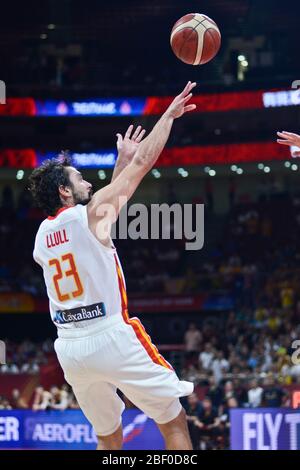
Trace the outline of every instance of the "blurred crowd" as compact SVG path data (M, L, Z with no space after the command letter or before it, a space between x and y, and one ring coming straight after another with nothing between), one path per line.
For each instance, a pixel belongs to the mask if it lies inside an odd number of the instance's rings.
M295 382L300 384L300 363L291 360L296 350L294 342L300 339L300 325L285 319L273 329L273 321L270 328L269 320L265 321L264 325L249 316L243 316L232 311L224 322L220 320L212 322L209 319L203 323L200 330L193 322L189 327L184 338L186 354L185 363L182 374L185 379L192 380L195 384L204 385L208 384L211 375L217 384L226 380L237 380L241 382L248 382L253 378L263 381L271 374L283 385L289 385Z
M0 366L0 374L39 374L41 366L47 364L49 356L53 356L54 351L52 339L48 339L40 343L35 343L27 339L20 343L16 343L4 338L4 340L6 347L6 363L1 365Z
M48 390L41 386L36 387L32 396L27 401L18 389L16 388L12 390L10 397L0 396L0 409L31 409L35 411L42 410L42 411L49 410L54 410L79 409L79 406L73 393L68 384L63 384L61 387L53 386Z

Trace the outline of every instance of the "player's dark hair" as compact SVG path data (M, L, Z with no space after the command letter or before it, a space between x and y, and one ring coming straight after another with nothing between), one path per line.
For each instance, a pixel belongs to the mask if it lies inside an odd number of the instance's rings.
M62 151L58 156L58 157L44 161L42 165L33 171L29 178L29 189L37 206L44 210L47 215L54 216L59 208L63 207L59 194L59 186L72 186L66 167L72 166L72 161L67 151Z

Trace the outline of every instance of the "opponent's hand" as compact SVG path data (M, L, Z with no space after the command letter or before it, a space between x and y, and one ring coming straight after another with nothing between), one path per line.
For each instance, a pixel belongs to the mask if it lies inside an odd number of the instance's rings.
M177 96L175 98L168 108L165 114L169 115L174 119L181 117L185 113L196 109L196 104L187 104L193 95L190 91L197 85L194 81L193 83L189 81L183 91Z
M124 137L119 133L115 135L117 135L117 149L120 157L125 160L129 162L137 151L138 147L142 140L146 132L146 130L139 125L134 132L133 135L131 135L135 126L130 125L125 134Z
M280 138L281 139L277 139L277 142L282 145L292 146L296 146L300 148L300 135L293 133L285 131L281 131L283 132L277 132L277 134ZM300 155L300 151L296 151L292 153L294 154L292 155L299 157Z

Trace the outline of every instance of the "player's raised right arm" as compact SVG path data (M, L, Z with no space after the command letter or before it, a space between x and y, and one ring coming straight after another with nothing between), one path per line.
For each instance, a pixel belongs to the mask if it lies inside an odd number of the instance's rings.
M168 139L174 120L180 117L187 112L194 110L197 106L188 103L192 96L191 91L197 84L189 82L184 89L174 100L156 124L150 134L141 143L132 161L113 182L95 193L88 205L88 209L89 219L103 217L104 215L103 207L107 208L111 207L111 213L106 215L113 223L117 218L122 207L130 198L140 183L143 178L155 164Z

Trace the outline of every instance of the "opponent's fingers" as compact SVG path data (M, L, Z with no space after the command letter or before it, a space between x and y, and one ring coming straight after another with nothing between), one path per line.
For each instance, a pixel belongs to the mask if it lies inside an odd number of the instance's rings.
M129 139L134 126L131 124L128 128L125 134L125 137L123 138L127 138Z
M134 140L138 137L139 133L140 132L142 128L140 124L136 129L133 135L132 136L132 140Z
M281 131L283 132L277 132L278 135L290 137L296 137L296 138L300 136L297 134L285 131Z
M277 132L277 136L278 136L282 138L287 139L291 137L291 136L288 135L284 132Z
M139 143L142 139L144 136L146 132L146 131L147 130L143 129L135 140L135 142Z
M293 142L292 142L288 140L277 139L277 143L284 145L290 146L294 145Z

